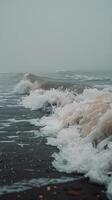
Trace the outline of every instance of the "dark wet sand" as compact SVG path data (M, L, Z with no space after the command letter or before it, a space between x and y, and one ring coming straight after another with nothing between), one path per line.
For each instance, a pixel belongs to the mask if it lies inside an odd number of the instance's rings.
M14 182L18 182L25 179L25 180L29 180L33 178L44 178L42 177L51 178L59 178L63 176L75 177L77 175L75 174L58 173L52 166L51 164L52 160L51 155L53 151L57 151L56 148L49 146L45 145L45 139L30 139L29 145L26 145L22 147L18 146L16 143L8 144L5 143L0 145L0 149L2 153L0 155L0 181L1 185L8 184L13 184ZM34 187L34 188L28 190L23 192L19 192L3 195L0 198L0 200L17 200L15 199L24 200L40 200L44 199L49 200L100 200L107 200L106 196L104 192L104 187L96 184L90 183L88 179L81 178L83 179L72 182L61 184L46 186L39 188ZM27 137L26 141L28 144L28 139ZM31 172L26 170L31 169ZM21 140L20 137L19 140Z
M42 188L33 188L33 189L18 193L9 194L7 195L3 195L0 199L1 200L39 200L39 199L42 200L46 199L47 200L105 200L107 199L103 190L103 187L100 186L96 184L90 183L85 179L82 180L64 184L53 185L41 187Z

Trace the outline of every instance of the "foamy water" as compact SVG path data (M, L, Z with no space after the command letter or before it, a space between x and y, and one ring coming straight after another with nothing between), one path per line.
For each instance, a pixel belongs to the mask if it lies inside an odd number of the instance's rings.
M103 76L91 74L76 74L72 72L59 72L44 78L38 77L34 75L30 74L23 75L19 74L8 74L0 75L0 148L1 152L0 157L1 161L0 166L0 193L1 195L14 192L21 191L34 187L40 187L44 185L51 184L61 183L74 180L72 177L62 177L64 173L58 173L58 177L54 175L52 179L47 178L45 170L52 171L53 167L58 171L67 173L76 172L83 173L85 177L89 177L91 181L96 182L100 184L104 184L106 188L108 197L112 199L112 115L112 81L108 73L108 75L103 74ZM43 157L37 153L41 151L42 147L42 156L47 151L48 158L40 158ZM60 149L58 153L54 152L56 148ZM51 166L51 155L54 159ZM48 143L45 145L46 138ZM43 160L46 162L44 166Z
M52 111L49 116L44 116L39 120L31 122L36 125L39 124L42 126L41 131L42 136L47 137L47 144L55 146L59 149L59 153L53 153L54 160L52 164L58 170L62 172L63 171L68 173L75 172L83 173L85 177L89 177L91 181L99 183L104 184L107 190L107 194L110 199L112 196L112 90L111 85L107 86L98 87L92 84L93 87L89 88L85 88L81 94L75 90L70 91L67 89L64 90L60 88L55 89L53 88L45 89L41 87L41 83L35 87L36 83L37 84L35 76L32 81L31 76L27 75L25 84L22 82L19 83L19 90L17 85L16 92L22 90L22 92L26 91L25 86L29 88L29 95L21 98L21 105L32 110L36 110L48 107L50 105ZM102 81L104 80L92 77L87 79L90 81L94 79L94 81ZM77 76L78 80L82 78ZM83 78L87 80L86 76ZM108 77L106 80L110 80Z

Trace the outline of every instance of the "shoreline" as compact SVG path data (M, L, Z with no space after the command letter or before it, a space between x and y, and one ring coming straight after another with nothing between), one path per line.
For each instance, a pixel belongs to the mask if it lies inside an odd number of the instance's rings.
M43 199L50 200L63 200L61 199L68 200L74 200L72 199L81 200L107 200L104 187L95 183L91 183L87 178L83 178L83 179L71 182L58 184L44 186L39 188L34 187L31 189L21 192L17 192L4 195L3 194L0 198L0 200L45 200Z
M46 139L42 138L33 139L30 139L29 144L22 147L19 146L15 143L11 143L1 144L0 150L2 151L1 158L0 174L1 182L0 180L1 186L10 185L19 181L25 180L27 181L33 179L31 178L37 179L45 177L45 178L54 179L63 177L68 177L75 178L79 176L79 179L70 182L54 184L49 184L45 186L37 187L35 186L30 189L20 192L15 192L7 194L0 195L0 200L40 200L44 199L49 200L74 200L72 199L81 200L107 200L105 191L105 187L95 183L91 183L88 178L84 178L82 175L75 173L70 173L70 174L58 172L53 168L52 163L53 158L51 156L54 151L58 151L57 148L47 145L45 145ZM30 171L26 171L27 168ZM28 138L25 139L28 140Z

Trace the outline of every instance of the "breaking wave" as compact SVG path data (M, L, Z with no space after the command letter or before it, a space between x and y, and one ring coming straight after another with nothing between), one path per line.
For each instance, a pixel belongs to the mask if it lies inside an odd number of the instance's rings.
M40 123L43 128L41 128L41 133L43 136L47 136L47 144L57 146L59 152L52 155L54 158L53 165L57 170L62 171L69 173L74 172L83 173L85 177L89 177L91 181L98 182L96 183L104 184L107 189L107 193L108 197L112 198L112 90L111 90L106 87L105 89L89 88L84 89L83 92L77 92L77 91L59 88L50 88L44 89L41 85L34 77L33 81L31 76L26 75L24 81L29 82L28 88L29 96L22 97L22 101L21 103L24 107L29 108L34 110L43 108L43 106L46 107L50 104L52 111L49 116L45 116L40 119L41 120L37 119L38 123ZM16 90L27 91L23 89L25 85L20 82L21 88L17 85ZM36 87L33 86L36 85Z
M25 94L28 93L26 94L30 93L31 90L34 90L41 87L41 83L38 81L38 77L32 74L28 73L29 74L25 74L22 80L18 83L14 89L14 92L20 94Z

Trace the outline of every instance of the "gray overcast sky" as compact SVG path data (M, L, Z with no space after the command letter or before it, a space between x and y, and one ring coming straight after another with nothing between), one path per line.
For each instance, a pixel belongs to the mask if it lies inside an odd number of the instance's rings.
M112 69L112 0L0 0L0 72L25 71L38 71L66 69L81 69L85 70L90 69Z

